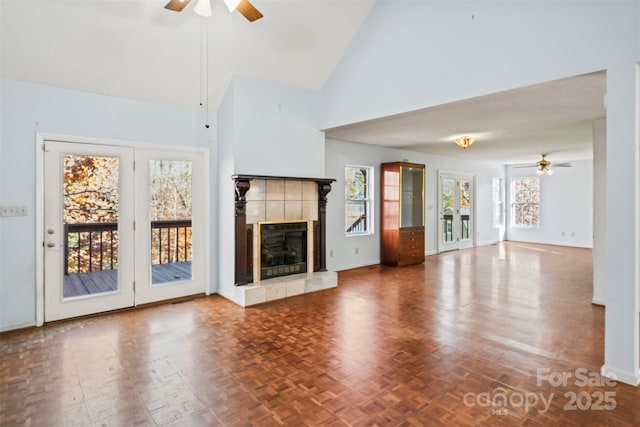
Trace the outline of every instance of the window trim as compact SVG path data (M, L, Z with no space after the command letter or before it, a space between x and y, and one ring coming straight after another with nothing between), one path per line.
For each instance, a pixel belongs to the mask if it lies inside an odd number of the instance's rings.
M345 237L369 236L375 234L374 199L375 195L374 184L375 167L369 165L349 164L345 164L343 169L345 173L344 176L344 183L343 187L346 191L346 171L348 168L367 169L367 175L365 185L366 191L366 195L364 199L351 199L347 198L345 190L344 201L343 219L346 219L347 213L347 203L350 201L364 201L367 220L367 227L365 231L351 232L347 232L345 227L344 231Z

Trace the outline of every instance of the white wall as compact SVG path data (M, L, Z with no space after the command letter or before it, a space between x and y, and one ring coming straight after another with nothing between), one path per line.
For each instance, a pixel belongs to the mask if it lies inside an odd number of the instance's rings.
M324 165L324 133L317 129L313 121L314 107L317 94L285 85L243 76L235 76L229 87L219 110L218 157L219 162L218 179L218 212L219 240L218 244L219 264L218 293L232 299L235 273L234 240L234 187L230 176L237 174L324 178L325 174Z
M301 177L324 177L324 133L318 130L314 122L314 109L317 93L311 92L285 85L237 75L233 81L235 96L235 127L234 132L235 154L235 173Z
M593 160L570 161L572 168L553 168L554 176L540 175L540 227L531 228L513 227L511 223L511 180L515 177L526 177L535 176L535 168L521 168L507 167L506 194L506 223L507 227L506 240L592 248L593 241Z
M236 127L235 110L235 79L229 86L218 111L218 136L217 155L218 159L217 196L218 202L217 215L214 221L218 224L219 230L217 246L219 268L216 273L218 278L217 292L232 300L234 294L233 290L235 271L235 263L234 250L235 246L234 197L235 192L231 176L235 174L235 131Z
M327 215L327 269L335 271L375 264L380 262L380 236L379 232L380 216L380 164L384 162L400 161L407 158L410 162L425 164L426 168L425 217L425 253L430 254L437 253L438 190L437 188L438 170L476 173L477 240L478 244L487 244L499 241L499 229L493 228L491 186L493 177L504 177L504 169L501 165L482 162L473 162L409 151L333 140L326 140L326 176L337 180L328 196ZM374 234L359 236L345 236L344 225L344 167L348 164L374 166ZM333 258L328 254L333 250ZM355 254L356 247L359 253Z
M319 106L319 127L323 129L483 95L604 69L623 58L640 58L638 42L638 2L601 0L597 1L440 1L382 0L375 3L367 19L323 89Z
M201 146L207 143L201 115L196 110L109 97L37 84L1 79L2 132L0 138L0 187L0 205L26 205L28 210L27 217L0 218L2 237L0 244L2 256L2 269L0 273L0 330L35 324L35 259L37 251L34 245L35 237L35 163L36 153L35 132L41 132L77 136L174 145ZM208 136L215 135L215 127Z

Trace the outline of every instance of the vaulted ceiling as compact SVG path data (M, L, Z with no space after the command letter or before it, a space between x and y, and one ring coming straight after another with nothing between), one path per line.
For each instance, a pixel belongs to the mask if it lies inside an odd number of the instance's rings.
M212 0L213 16L209 18L199 17L193 10L194 0L180 14L165 9L166 0L2 0L0 4L1 52L0 73L2 77L41 83L95 93L168 104L197 107L201 99L208 95L210 108L216 111L233 74L239 74L279 82L311 90L320 90L371 9L374 0L343 1L325 0L256 0L252 2L265 17L250 24L240 13L229 13L222 0Z
M375 0L254 0L254 4L265 16L252 24L238 13L229 13L221 0L213 0L213 17L203 19L192 11L195 1L179 14L163 9L167 0L1 0L0 5L0 75L5 78L29 81L112 96L197 108L202 101L216 111L233 74L246 75L316 91L321 90L369 13ZM592 154L591 121L604 117L605 73L593 73L363 122L327 130L327 138L400 148L462 158L507 163L535 162L541 153L547 153L552 161L590 158ZM476 137L478 141L466 151L452 144L453 138L464 135Z

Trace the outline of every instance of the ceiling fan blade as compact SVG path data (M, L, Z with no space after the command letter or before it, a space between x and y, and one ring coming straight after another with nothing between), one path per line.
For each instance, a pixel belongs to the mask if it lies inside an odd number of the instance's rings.
M255 8L248 0L241 0L238 5L237 9L245 18L251 22L255 21L263 17L262 13Z
M527 165L513 166L513 168L529 168L538 167L538 165L534 164L532 165Z
M552 163L552 167L572 167L571 163L566 163L567 162L563 163Z
M190 2L192 0L170 0L165 6L166 9L178 12L182 11Z

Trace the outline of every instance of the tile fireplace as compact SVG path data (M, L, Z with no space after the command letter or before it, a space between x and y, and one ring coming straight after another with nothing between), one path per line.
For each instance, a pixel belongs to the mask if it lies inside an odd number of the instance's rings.
M257 175L234 175L235 191L235 278L236 292L241 294L237 299L241 305L248 305L330 287L338 285L336 272L326 272L326 214L327 196L335 179L263 176Z

